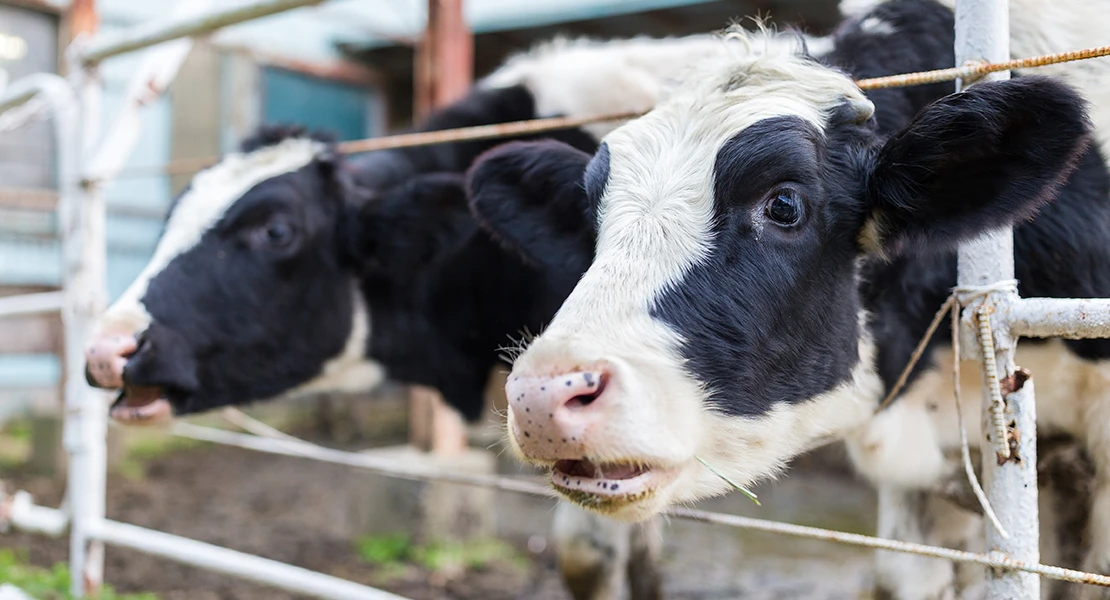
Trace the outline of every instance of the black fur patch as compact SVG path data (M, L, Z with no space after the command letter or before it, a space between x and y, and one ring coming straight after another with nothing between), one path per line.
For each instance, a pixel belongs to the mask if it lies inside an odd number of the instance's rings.
M840 200L845 193L844 184L824 177L817 158L825 153L823 135L796 117L779 117L758 122L727 141L718 152L714 171L715 245L706 259L687 272L681 281L657 297L652 314L676 330L686 342L680 347L689 370L709 388L713 407L728 415L748 416L764 414L776 404L807 400L845 380L858 360L854 268L855 249L850 232L846 235L836 213L839 203L828 201L826 194ZM801 195L807 216L796 229L784 229L763 218L763 208L770 195L786 184Z
M221 221L193 248L172 260L151 282L143 301L154 320L124 372L127 383L164 387L179 415L276 396L319 375L325 361L342 351L351 332L353 290L357 286L368 304L372 326L366 354L383 364L389 377L404 382L434 386L469 420L481 415L486 380L502 349L523 331L538 331L549 320L588 261L580 258L566 271L541 272L505 250L479 229L466 204L463 173L478 155L505 140L481 140L367 153L341 160L328 150L303 169L262 182L235 202ZM531 92L520 86L506 89L475 89L465 98L433 114L420 130L434 130L535 118ZM332 138L295 126L267 125L241 144L246 153L294 137L311 137L331 145ZM570 129L517 139L552 138L592 152L597 142L582 130ZM291 231L292 241L273 247L266 229L277 221L280 237Z
M560 142L541 141L506 144L483 155L468 174L472 211L485 229L507 249L519 255L523 260L544 270L577 275L585 271L592 260L595 241L595 211L583 185L584 174L589 173L588 186L598 187L597 173L603 167L589 155Z

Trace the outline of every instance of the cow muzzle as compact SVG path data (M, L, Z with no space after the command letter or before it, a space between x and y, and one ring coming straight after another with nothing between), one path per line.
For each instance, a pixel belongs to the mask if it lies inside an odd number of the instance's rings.
M633 451L622 442L615 423L628 420L616 396L621 395L619 378L613 370L599 366L588 370L559 371L541 375L520 370L514 372L507 382L506 391L509 402L509 431L512 442L524 459L551 467L551 485L567 498L591 510L625 520L641 520L651 515L657 502L654 496L674 480L680 470L645 453Z
M90 386L106 389L121 389L120 395L110 408L110 416L118 422L132 424L150 424L171 418L173 413L172 405L164 396L161 389L155 386L128 385L124 375L128 362L139 350L140 342L134 335L110 333L95 336L86 349L86 379Z

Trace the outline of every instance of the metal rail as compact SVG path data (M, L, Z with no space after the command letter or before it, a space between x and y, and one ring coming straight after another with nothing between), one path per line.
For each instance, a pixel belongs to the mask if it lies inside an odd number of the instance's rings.
M116 34L103 35L93 39L83 48L79 50L79 62L85 67L91 67L111 57L141 49L179 38L208 34L224 27L277 14L301 7L320 4L326 0L253 0L241 5L196 16L181 16L139 25Z
M58 312L61 308L63 300L63 293L59 291L14 295L0 298L0 318L25 316L37 314Z
M1020 398L1014 393L1003 400L999 391L1000 380L1011 378L1015 374L1014 345L1009 337L1003 307L1017 301L1016 284L985 293L981 301L974 301L962 314L960 340L964 358L977 358L984 364L983 413L985 417L982 424L981 455L986 495L1007 535L983 520L988 552L999 552L1023 564L1039 564L1039 526L1037 477L1035 404L1032 381L1025 382ZM1002 63L1010 58L1010 24L1007 0L957 0L955 8L955 56L957 65L975 62ZM958 286L983 288L1014 280L1014 252L1012 228L1006 228L960 245L958 253ZM1014 569L989 569L986 586L988 598L1015 600L1038 600L1040 596L1040 578L1030 572ZM1009 70L984 75L979 81L1009 79ZM1012 437L1005 440L991 439L996 425ZM975 83L975 79L959 79L956 85L957 91ZM999 444L1006 450L1002 455L996 451ZM1017 426L1008 430L1006 422L1014 422ZM980 328L977 318L986 320ZM1018 453L1022 460L1010 460ZM984 339L973 332L987 334Z

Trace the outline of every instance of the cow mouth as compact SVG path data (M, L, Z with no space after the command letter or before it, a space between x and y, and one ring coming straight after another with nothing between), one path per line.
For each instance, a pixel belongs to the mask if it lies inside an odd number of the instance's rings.
M677 470L633 462L595 462L585 459L566 459L556 461L551 471L551 480L556 490L576 503L599 512L614 512L631 504L642 501L650 497L677 474Z
M109 412L111 418L118 422L129 424L149 424L166 420L172 417L173 411L171 403L165 396L162 389L156 386L142 386L126 385L120 395L112 405Z

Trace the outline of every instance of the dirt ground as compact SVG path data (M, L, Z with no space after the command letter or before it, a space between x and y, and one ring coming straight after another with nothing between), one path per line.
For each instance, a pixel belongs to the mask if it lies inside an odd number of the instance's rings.
M112 474L108 486L108 518L197 539L383 588L413 599L482 598L511 598L564 599L551 556L537 556L529 573L511 565L493 564L489 570L468 572L459 580L439 582L417 567L407 575L391 573L388 583L357 555L353 540L342 534L345 498L339 493L350 470L343 467L293 458L269 456L231 448L203 448L176 452L150 460L142 480ZM107 549L105 579L119 591L152 591L167 599L286 600L297 596L124 549ZM32 563L46 565L67 559L66 541L21 534L0 536L0 546L27 549ZM8 476L10 484L32 491L38 503L55 506L60 500L61 486L51 480Z
M413 599L569 599L555 571L552 547L544 542L550 530L551 501L505 494L497 496L499 519L512 522L498 533L522 552L526 563L496 562L453 579L444 579L417 566L383 581L384 573L359 558L347 523L350 499L343 491L353 473L344 467L229 448L205 447L178 451L148 460L143 478L110 476L107 515L112 519L178 534L373 585ZM723 598L822 600L851 600L870 597L870 556L866 551L673 520L665 528L664 568L668 598L705 600ZM758 508L739 495L703 504L704 508L869 533L874 504L870 490L848 477L807 473L802 468L781 483L759 490L764 507ZM297 597L263 586L184 566L128 550L108 548L105 579L119 591L151 591L166 599L282 600ZM12 533L0 537L0 546L26 548L33 563L47 565L66 560L66 541ZM5 473L9 483L32 492L39 503L56 506L62 488L54 481Z

